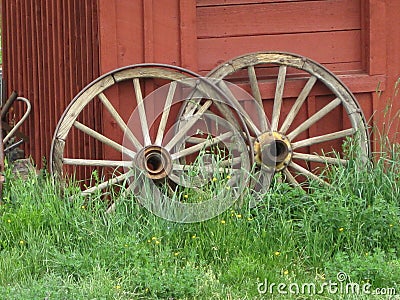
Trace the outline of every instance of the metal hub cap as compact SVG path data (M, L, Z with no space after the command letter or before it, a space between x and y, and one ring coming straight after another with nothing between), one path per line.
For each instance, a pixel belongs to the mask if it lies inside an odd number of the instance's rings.
M256 161L263 164L268 167L273 169L278 172L286 168L290 162L292 158L292 147L290 142L288 138L284 135L278 132L267 132L260 135L257 140L254 147L256 152Z
M142 149L142 150L138 152L135 158L134 165L144 172L147 177L151 179L156 180L162 179L168 176L172 169L172 161L170 153L164 148L159 146L152 145Z

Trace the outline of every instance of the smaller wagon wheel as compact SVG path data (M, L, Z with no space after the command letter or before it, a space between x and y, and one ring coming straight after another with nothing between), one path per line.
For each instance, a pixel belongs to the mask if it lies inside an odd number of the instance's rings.
M259 110L255 111L248 109L237 101L254 141L255 157L259 167L259 175L266 172L282 173L285 180L297 187L310 180L328 184L321 170L330 165L347 164L349 160L341 154L346 138L352 138L357 146L357 155L364 160L368 159L370 151L366 121L358 103L346 86L334 75L323 66L307 58L294 54L278 52L262 52L248 54L240 56L221 64L207 75L211 78L215 78L221 88L227 90L224 80L230 81L249 91L257 102Z
M117 185L129 187L139 201L152 212L164 218L179 222L197 222L213 217L229 207L236 199L247 183L247 174L250 170L250 158L246 151L248 142L245 136L224 118L206 112L213 106L215 101L229 101L221 91L208 81L187 70L173 66L157 64L142 64L130 66L115 70L95 80L86 87L75 97L62 116L55 131L51 149L51 172L60 179L71 176L84 181L81 186L83 195L98 193L103 194L108 192L109 187ZM195 101L201 104L197 112L185 120L185 127L175 134L174 123L182 103ZM102 113L104 120L111 120L111 129L99 124L86 124L94 118L87 118L94 108ZM187 203L189 196L199 194L203 188L208 188L210 192L207 203ZM76 140L101 150L101 156L93 158L87 146L81 147ZM223 193L212 193L215 182L221 179L227 187ZM214 155L220 143L231 146L226 156ZM231 195L223 206L217 198L227 194ZM222 160L216 167L214 162L206 159L218 157ZM91 180L95 171L97 181Z

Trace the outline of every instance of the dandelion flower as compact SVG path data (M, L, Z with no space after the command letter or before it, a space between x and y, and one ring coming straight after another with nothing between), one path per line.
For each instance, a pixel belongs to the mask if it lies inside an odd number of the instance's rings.
M219 180L215 177L213 177L212 180L214 182L218 181Z
M180 253L181 252L174 252L174 256L178 256Z
M224 220L219 221L222 223L220 224L225 224L227 222Z
M289 273L288 269L287 271L286 269L283 273L284 275L288 275Z
M393 227L393 224L389 224L389 227Z
M21 245L23 245L25 243L24 240L20 240L19 243Z
M282 254L278 251L274 252L275 257L276 256L280 256L278 255Z
M157 240L156 239L155 244L159 245L157 244L160 244L160 242L161 241Z
M186 193L184 196L185 200L186 199L189 197Z
M157 240L157 238L156 237L152 237L152 240Z
M192 237L194 239L198 238L197 237L195 233Z
M242 215L241 214L237 214L236 217L238 218L242 218Z
M120 285L116 285L115 288L116 289L118 290L122 288L121 287Z
M228 175L227 174L226 179L230 179L231 177L232 176Z
M343 226L342 228L341 226L339 229L339 232L343 232L344 230Z
M9 219L6 221L9 223L11 223L11 220Z
M81 209L86 209L86 207L87 206L83 205L82 204Z

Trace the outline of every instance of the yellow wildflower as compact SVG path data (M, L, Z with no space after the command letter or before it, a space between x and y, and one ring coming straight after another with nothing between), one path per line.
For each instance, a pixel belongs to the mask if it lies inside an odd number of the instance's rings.
M19 243L21 245L22 245L26 242L24 240L20 240Z
M189 197L186 193L184 196L185 200L186 199Z
M288 275L289 273L288 269L287 271L286 269L283 273L284 275Z
M276 256L280 256L278 255L282 254L278 251L274 252L275 257Z
M219 180L215 177L213 177L212 180L214 182L218 181Z
M227 222L224 220L219 221L222 223L220 224L225 224Z
M343 226L342 228L341 226L339 229L339 232L343 232L344 230Z

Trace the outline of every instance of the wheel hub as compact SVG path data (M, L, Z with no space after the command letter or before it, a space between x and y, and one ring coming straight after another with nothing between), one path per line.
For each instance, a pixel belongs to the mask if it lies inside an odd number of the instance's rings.
M290 142L288 138L284 135L278 132L267 132L260 135L255 143L256 160L257 162L275 170L276 171L280 171L287 167L290 162L292 158L292 147Z
M134 165L144 172L147 177L154 180L157 180L165 178L171 172L172 168L172 161L170 153L164 148L159 146L152 145L144 148L138 152L135 158Z

